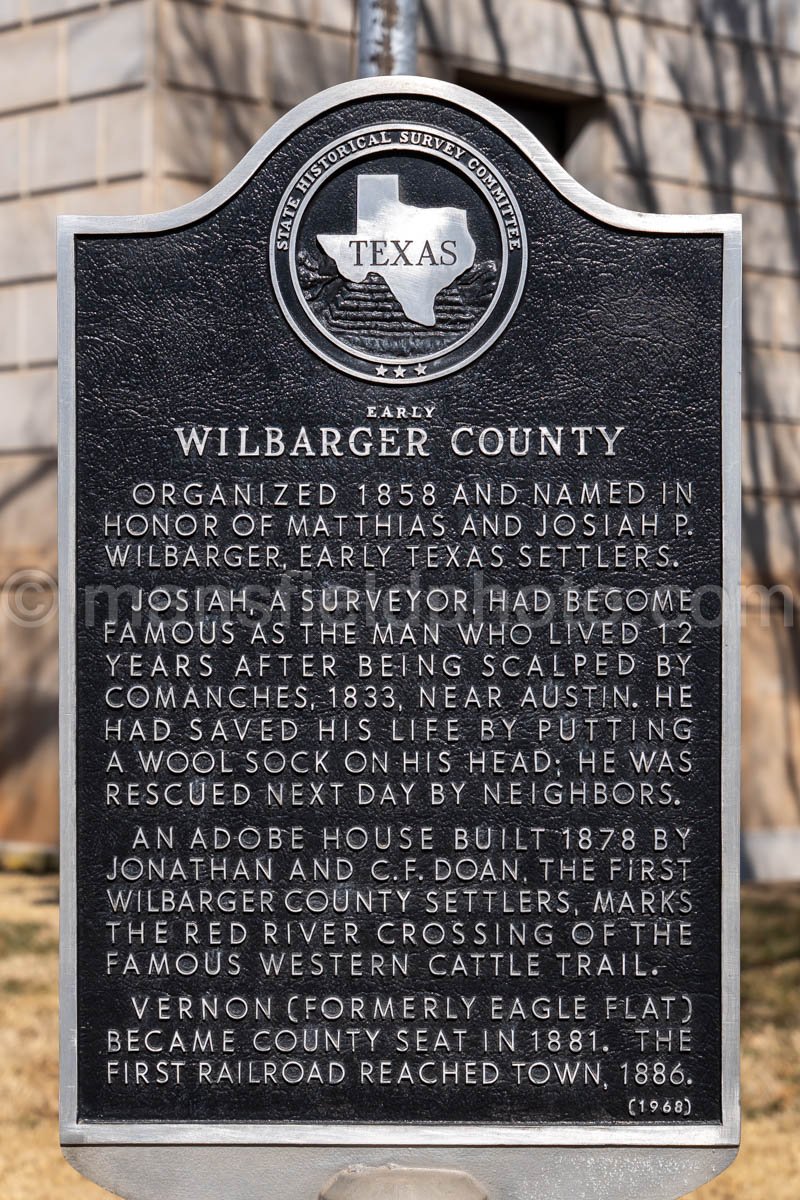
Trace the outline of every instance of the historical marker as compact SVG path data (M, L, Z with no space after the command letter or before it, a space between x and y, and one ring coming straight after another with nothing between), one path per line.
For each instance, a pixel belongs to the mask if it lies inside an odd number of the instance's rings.
M60 226L63 666L63 1144L78 1169L134 1200L180 1193L196 1198L454 1194L562 1197L588 1177L605 1197L674 1197L725 1167L738 1141L737 990L737 702L739 218L645 216L607 206L572 181L523 127L480 98L448 85L407 78L364 81L332 89L280 120L224 182L200 200L167 214L140 218L64 218Z

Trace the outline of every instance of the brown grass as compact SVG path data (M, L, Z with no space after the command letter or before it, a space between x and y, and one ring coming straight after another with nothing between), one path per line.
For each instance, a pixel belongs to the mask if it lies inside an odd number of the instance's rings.
M57 1128L57 885L54 877L32 877L0 873L0 1188L0 1200L101 1200L109 1194L78 1176L60 1156ZM742 1149L736 1163L722 1176L692 1194L693 1200L799 1200L800 1190L800 886L750 886L744 890L742 916L742 1069L744 1128Z
M100 1200L109 1194L78 1176L59 1154L57 1121L57 943L58 927L57 882L55 878L0 874L0 1175L2 1200Z
M742 889L742 1088L743 1124L742 1148L736 1161L726 1173L692 1194L693 1200L798 1200L800 1196L800 885L749 885Z

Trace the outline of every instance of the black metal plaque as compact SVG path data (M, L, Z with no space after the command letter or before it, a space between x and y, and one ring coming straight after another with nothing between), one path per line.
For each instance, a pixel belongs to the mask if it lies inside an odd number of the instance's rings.
M731 1136L735 1018L732 906L723 905L735 871L735 663L728 589L735 574L735 368L728 339L735 328L735 221L729 218L644 218L605 206L571 183L523 129L460 91L408 85L349 92L288 119L209 198L165 218L64 224L65 352L65 685L65 844L72 928L67 927L68 1128L156 1127L253 1125L255 1141L298 1126L458 1127L505 1127L512 1141L612 1128L633 1139Z

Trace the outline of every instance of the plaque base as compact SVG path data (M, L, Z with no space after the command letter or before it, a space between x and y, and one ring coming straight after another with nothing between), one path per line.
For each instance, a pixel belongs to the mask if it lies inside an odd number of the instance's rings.
M319 1200L488 1200L486 1190L474 1179L463 1171L435 1168L405 1167L393 1164L376 1168L364 1166L351 1167L341 1172L322 1189Z
M269 1200L351 1200L341 1189L349 1181L374 1177L377 1188L353 1200L395 1200L394 1193L385 1191L388 1162L397 1173L397 1178L446 1176L453 1188L465 1186L469 1175L470 1191L452 1190L446 1200L476 1200L475 1181L490 1200L675 1200L722 1172L736 1158L736 1147L414 1147L232 1146L163 1146L65 1146L64 1156L80 1173L126 1200ZM402 1200L418 1200L422 1193L402 1190Z

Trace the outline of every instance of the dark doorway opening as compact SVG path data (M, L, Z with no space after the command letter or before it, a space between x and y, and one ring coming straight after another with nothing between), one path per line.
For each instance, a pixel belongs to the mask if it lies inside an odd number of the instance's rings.
M531 88L509 82L508 83L467 71L457 73L456 82L498 105L527 128L559 162L563 161L570 148L588 121L598 116L604 106L600 99Z

